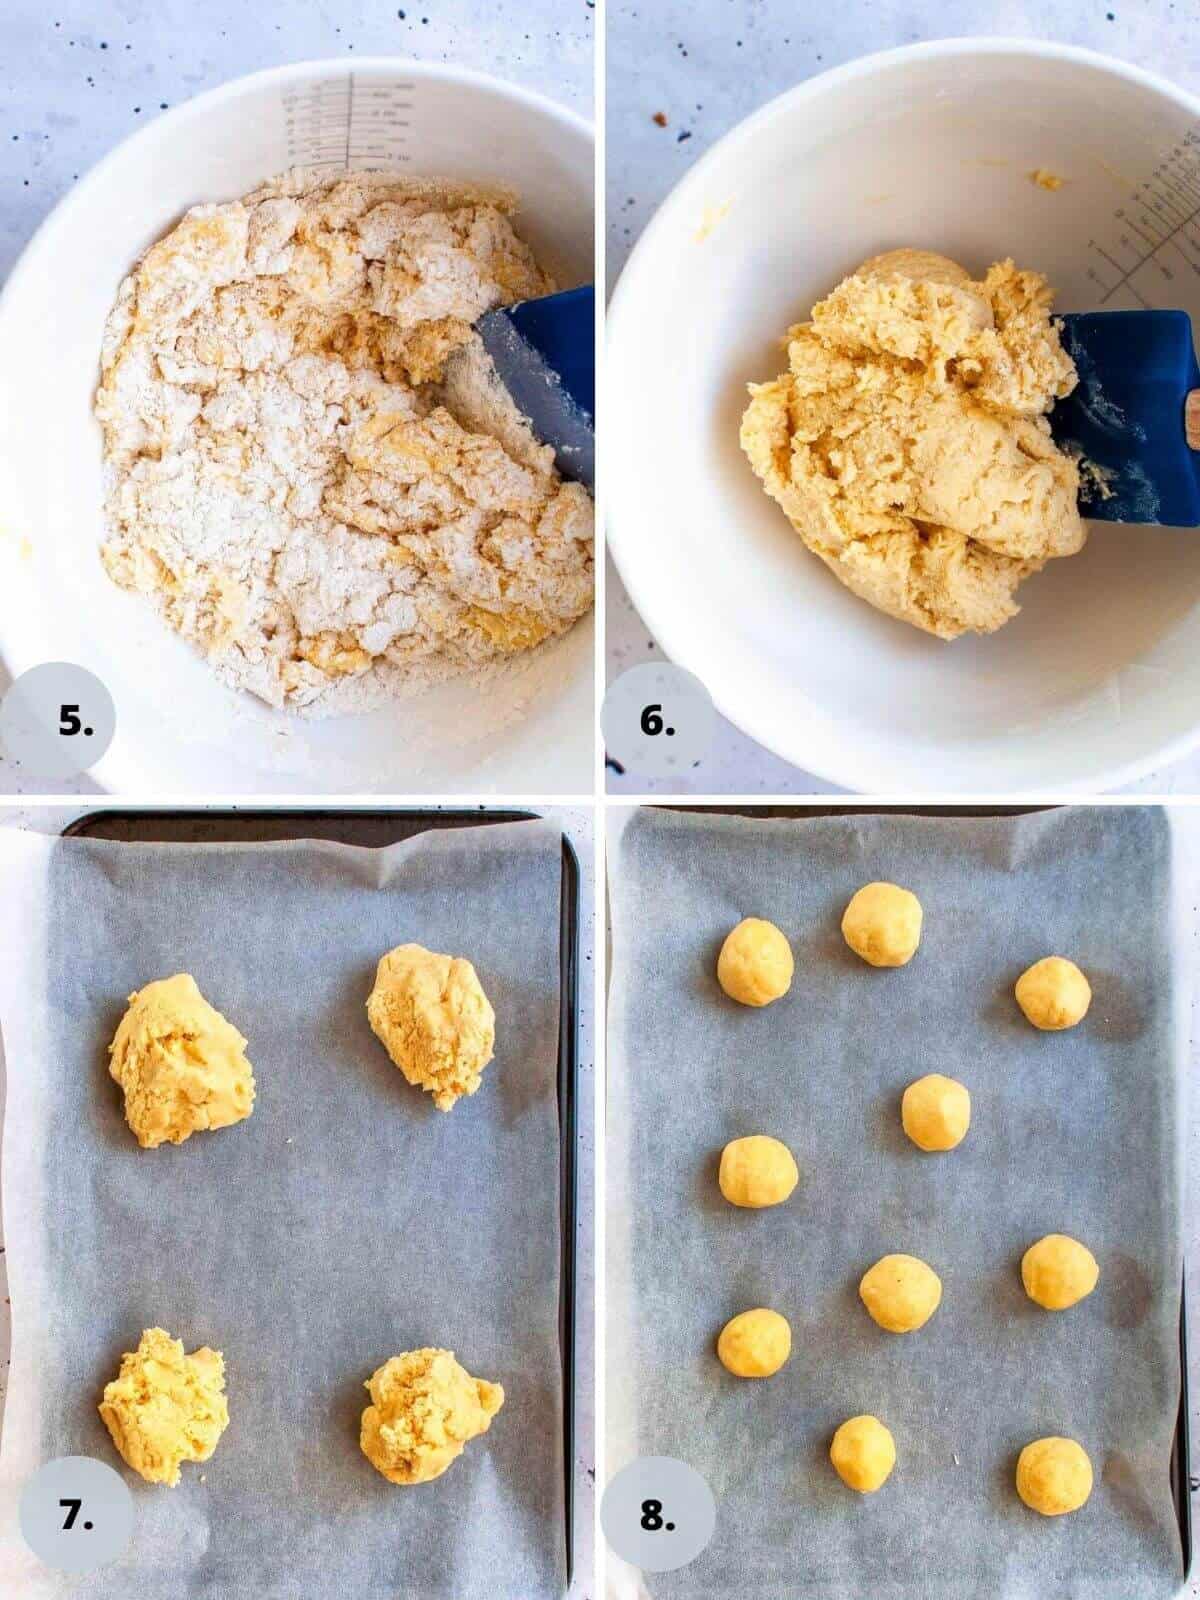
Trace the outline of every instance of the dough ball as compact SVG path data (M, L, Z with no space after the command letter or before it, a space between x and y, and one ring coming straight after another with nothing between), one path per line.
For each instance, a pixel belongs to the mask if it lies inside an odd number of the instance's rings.
M866 962L876 967L897 967L907 964L916 952L920 941L923 916L921 903L913 893L892 883L876 882L867 885L857 891L847 906L842 921L842 932L849 947Z
M757 918L745 918L725 938L718 960L717 974L721 986L730 997L744 1005L762 1007L786 994L792 981L794 965L791 949L783 933L773 923Z
M424 1348L394 1356L377 1369L365 1385L372 1401L362 1414L360 1448L374 1467L393 1484L410 1485L431 1481L446 1471L470 1440L486 1432L505 1401L502 1386L472 1377L446 1349Z
M1056 1031L1076 1026L1087 1013L1091 1000L1091 988L1083 972L1070 960L1055 955L1042 959L1025 971L1016 983L1015 992L1018 1003L1029 1022L1041 1030Z
M764 1378L775 1374L789 1358L791 1346L791 1332L789 1322L781 1314L771 1309L757 1308L738 1314L725 1325L718 1339L717 1352L721 1363L735 1376L746 1378Z
M142 1148L154 1148L165 1142L179 1145L197 1131L223 1129L252 1115L256 1087L251 1066L245 1055L247 1041L233 1025L204 998L191 974L179 974L152 982L130 996L128 1008L110 1044L110 1074L124 1091L126 1120Z
M797 1165L788 1147L777 1139L764 1135L754 1135L733 1140L725 1146L720 1160L719 1183L722 1194L733 1205L746 1208L765 1208L779 1204L788 1198L796 1186L799 1176Z
M470 961L435 953L413 943L393 948L381 958L366 1009L371 1027L409 1083L431 1093L438 1110L450 1111L460 1097L474 1094L480 1085L482 1072L494 1054L495 1015Z
M1055 1516L1075 1511L1085 1504L1093 1487L1093 1470L1087 1454L1076 1441L1061 1437L1046 1437L1030 1443L1020 1452L1016 1472L1016 1487L1021 1500L1032 1509L1046 1516Z
M221 1353L203 1346L187 1356L182 1342L156 1326L143 1332L137 1351L123 1354L118 1376L105 1387L99 1412L122 1459L148 1482L178 1486L182 1461L203 1462L209 1459L230 1419L224 1389L224 1361Z
M866 1272L859 1285L860 1297L874 1321L886 1331L902 1334L917 1330L925 1324L937 1309L942 1295L941 1281L935 1272L920 1259L905 1254L892 1254L882 1258Z
M1052 1233L1042 1238L1025 1252L1021 1266L1022 1279L1027 1294L1037 1304L1048 1310L1057 1311L1069 1308L1090 1294L1098 1282L1100 1270L1096 1259L1084 1245L1071 1237Z
M913 1143L925 1152L940 1152L952 1150L961 1142L969 1129L971 1112L970 1096L966 1087L956 1080L937 1074L930 1074L909 1085L903 1093L901 1111L903 1130Z
M893 1435L875 1416L867 1414L850 1418L835 1431L830 1451L830 1459L838 1475L848 1487L860 1493L871 1493L879 1489L890 1475L897 1458Z

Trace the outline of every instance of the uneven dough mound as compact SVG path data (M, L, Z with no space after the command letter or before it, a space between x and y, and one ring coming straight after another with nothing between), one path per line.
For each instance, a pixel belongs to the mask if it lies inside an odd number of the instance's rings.
M1027 1020L1038 1029L1046 1031L1061 1031L1077 1025L1086 1014L1090 1006L1092 994L1087 978L1074 962L1058 956L1050 956L1038 961L1024 972L1015 984L1015 996Z
M460 1097L474 1094L480 1085L482 1072L492 1058L495 1038L495 1015L470 961L432 952L417 944L403 944L386 953L378 965L375 984L366 1004L371 1027L409 1083L431 1093L438 1110L449 1111Z
M178 1486L182 1461L208 1461L230 1419L224 1389L224 1361L221 1353L204 1346L187 1356L182 1343L158 1327L144 1330L137 1351L123 1354L118 1377L106 1385L99 1412L123 1460L148 1482Z
M1016 1471L1016 1487L1021 1500L1034 1511L1046 1516L1067 1514L1080 1508L1089 1498L1093 1484L1093 1470L1087 1454L1076 1441L1062 1437L1046 1437L1027 1445L1020 1454Z
M353 711L455 674L481 669L566 631L591 605L593 506L582 486L560 480L551 450L537 442L499 382L472 324L484 311L553 289L509 220L515 197L364 172L337 178L300 169L237 201L197 206L148 251L122 285L105 329L95 410L104 432L107 538L100 554L114 582L148 598L168 623L201 650L222 679L276 706L319 714Z
M377 1369L365 1385L372 1401L362 1414L360 1446L370 1463L394 1484L409 1485L431 1481L446 1471L470 1440L487 1431L505 1401L502 1386L471 1377L449 1350L425 1348L394 1356Z
M859 1493L872 1493L879 1489L891 1473L896 1461L895 1443L891 1432L873 1415L865 1414L848 1419L835 1431L830 1450L831 1461L840 1478L849 1487Z
M791 1347L791 1332L789 1323L781 1313L769 1308L755 1308L738 1314L726 1324L718 1338L717 1351L719 1360L733 1375L744 1378L764 1378L774 1375L789 1359Z
M948 640L968 631L991 632L1016 614L1015 592L1021 581L1053 558L1081 550L1087 534L1077 509L1079 478L1076 464L1056 447L1044 415L1078 380L1049 315L1053 294L1042 277L1002 260L977 283L958 264L929 252L904 248L869 260L813 308L811 320L788 330L789 372L769 383L751 386L740 439L750 464L808 546L851 591L886 613Z
M736 1207L757 1209L772 1207L785 1201L795 1189L799 1176L796 1162L787 1146L770 1135L750 1135L729 1142L722 1151L719 1169L719 1186L725 1199Z
M179 974L152 982L129 997L129 1005L110 1046L110 1074L124 1090L126 1120L143 1148L154 1148L165 1142L180 1144L197 1131L223 1129L252 1115L256 1087L251 1066L245 1055L247 1041L233 1025L204 998L191 974Z
M722 988L733 999L747 1006L762 1007L782 997L790 987L794 971L794 961L788 941L779 928L767 920L751 917L742 920L727 936L719 953L717 975Z

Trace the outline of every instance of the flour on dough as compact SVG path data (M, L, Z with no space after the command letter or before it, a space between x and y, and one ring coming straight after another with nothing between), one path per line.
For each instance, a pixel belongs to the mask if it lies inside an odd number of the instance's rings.
M754 385L741 427L741 445L768 494L778 502L805 543L851 591L880 610L947 640L969 631L992 632L1017 614L1016 588L1051 559L1077 553L1087 538L1078 510L1079 468L1053 441L1045 413L1074 388L1078 377L1049 314L1053 295L1044 278L1002 260L975 282L960 265L930 252L905 249L866 262L788 333L789 371L768 384Z
M559 480L550 448L538 444L496 380L472 324L485 310L554 288L511 225L512 197L361 172L334 179L296 170L237 202L199 205L145 255L122 285L105 330L96 413L103 427L107 491L103 564L115 583L147 597L170 625L200 649L222 680L279 707L320 715L357 710L464 671L476 675L567 630L591 605L593 508L584 488Z

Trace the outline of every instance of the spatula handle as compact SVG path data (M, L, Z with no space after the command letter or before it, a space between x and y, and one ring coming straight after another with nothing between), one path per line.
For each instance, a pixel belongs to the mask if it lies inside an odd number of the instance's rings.
M1194 389L1186 396L1184 417L1186 442L1192 450L1200 451L1200 389Z

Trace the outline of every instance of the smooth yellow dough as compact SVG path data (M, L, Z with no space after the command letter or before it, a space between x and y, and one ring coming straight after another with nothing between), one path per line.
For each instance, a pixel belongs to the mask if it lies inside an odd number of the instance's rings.
M938 1275L920 1259L904 1254L892 1254L882 1258L864 1274L859 1287L860 1297L874 1321L886 1331L901 1334L917 1330L925 1324L937 1309L942 1297L942 1286Z
M430 1092L439 1111L450 1111L460 1097L473 1095L480 1086L482 1072L493 1056L496 1017L470 961L432 952L417 944L404 944L389 951L379 962L375 983L367 1002L369 1024L409 1083Z
M502 1386L472 1377L446 1349L424 1348L392 1357L377 1369L365 1385L372 1401L362 1414L360 1446L370 1463L394 1484L411 1485L431 1481L446 1471L470 1440L486 1432L505 1401Z
M1021 1266L1022 1281L1029 1298L1047 1310L1058 1311L1072 1307L1094 1290L1100 1275L1099 1265L1088 1248L1068 1235L1050 1234L1039 1240L1024 1253Z
M762 1007L782 997L790 987L794 971L794 961L790 947L783 933L771 922L753 917L742 920L726 937L719 955L717 973L721 986L730 997L747 1006Z
M841 924L844 938L851 949L871 966L888 968L906 965L916 953L920 941L923 918L922 904L911 891L887 882L873 882L858 890L847 905Z
M179 974L152 982L129 997L129 1005L110 1046L110 1074L124 1090L126 1121L143 1148L154 1148L166 1142L178 1145L197 1131L223 1129L252 1115L256 1085L245 1052L247 1041L233 1025L204 998L191 974Z
M137 1351L124 1353L117 1378L106 1385L98 1411L124 1461L148 1482L178 1486L182 1461L203 1462L211 1457L230 1419L224 1389L224 1361L221 1353L204 1347L185 1355L183 1343L156 1326L143 1331Z
M922 1150L928 1152L942 1152L952 1150L963 1140L970 1126L971 1110L970 1095L965 1086L956 1080L939 1074L929 1074L909 1085L903 1093L901 1112L903 1130L910 1140Z
M872 1493L879 1489L891 1474L897 1458L893 1435L874 1415L866 1414L849 1418L835 1431L830 1450L830 1459L838 1475L848 1487L860 1493Z
M978 282L955 262L930 252L904 248L874 257L843 281L787 334L788 371L771 382L752 386L739 437L750 465L806 544L851 591L881 611L945 639L996 629L1017 613L1015 590L1052 558L1075 554L1087 537L1078 509L1079 472L1075 462L1055 445L1045 414L1076 386L1077 374L1051 319L1052 292L1043 276L1001 260Z
M1023 973L1015 985L1015 994L1019 1005L1028 1020L1040 1030L1057 1031L1075 1026L1087 1013L1092 997L1091 988L1085 975L1071 960L1057 956L1049 956L1037 962Z
M735 1206L758 1209L780 1204L791 1195L799 1179L797 1164L787 1146L775 1138L764 1135L750 1135L732 1141L723 1148L719 1171L719 1186L726 1200Z
M720 1361L733 1375L744 1378L764 1378L774 1375L789 1358L791 1347L791 1329L785 1317L772 1309L756 1308L738 1314L725 1325L718 1339L717 1351Z
M1021 1500L1034 1511L1046 1516L1054 1516L1072 1512L1083 1506L1089 1497L1093 1486L1093 1470L1087 1454L1077 1442L1068 1438L1051 1436L1032 1442L1021 1451L1016 1470L1016 1488Z

